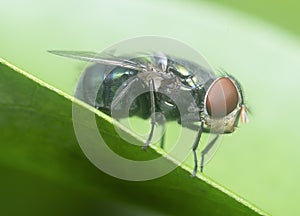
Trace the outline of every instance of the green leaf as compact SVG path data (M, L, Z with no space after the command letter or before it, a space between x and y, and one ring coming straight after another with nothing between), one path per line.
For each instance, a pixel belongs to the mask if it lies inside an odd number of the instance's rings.
M56 214L75 215L109 213L111 215L131 215L136 214L151 215L155 214L190 215L194 214L201 215L268 215L261 210L232 192L224 188L205 176L200 174L195 178L191 178L191 169L182 165L178 167L169 174L158 179L140 182L134 182L117 179L106 174L94 167L83 154L80 149L73 130L72 117L72 101L82 108L96 113L98 122L101 126L103 136L111 148L115 151L136 159L140 159L160 157L161 153L155 148L144 153L139 146L133 146L125 142L117 135L112 124L112 119L96 110L16 67L0 58L0 132L0 169L4 174L0 181L1 185L1 202L4 207L0 211L2 215L9 214L31 215L36 214L51 215ZM164 163L177 163L172 158L167 157ZM136 139L133 134L127 133L127 136Z

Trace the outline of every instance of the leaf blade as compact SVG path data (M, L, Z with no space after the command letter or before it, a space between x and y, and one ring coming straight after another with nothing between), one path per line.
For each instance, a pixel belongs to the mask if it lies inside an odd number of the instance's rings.
M0 58L0 89L1 93L0 102L0 110L6 115L0 115L0 125L3 135L0 139L1 143L1 163L41 175L72 186L101 200L108 200L112 202L124 202L141 206L146 209L152 209L165 214L190 214L194 212L212 215L268 215L242 198L203 175L198 174L193 180L190 176L191 169L185 165L181 165L168 175L158 179L144 182L129 182L116 179L101 172L90 164L79 149L73 129L71 112L72 102L97 114L104 129L109 133L108 139L114 140L118 136L113 130L113 119L56 88L44 82ZM119 140L121 146L112 146L128 154L140 154L140 148L129 148L130 144ZM157 157L164 153L155 147L147 153L150 157ZM169 162L179 164L176 160L166 155ZM139 140L139 138L127 130L129 136ZM121 129L126 131L126 128L119 125ZM174 209L172 206L179 207Z

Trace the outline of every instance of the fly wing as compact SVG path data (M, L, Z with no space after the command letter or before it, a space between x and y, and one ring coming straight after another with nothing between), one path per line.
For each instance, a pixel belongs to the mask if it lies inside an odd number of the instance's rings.
M100 54L95 52L77 51L70 51L50 50L52 51L47 51L53 54L65 57L79 60L84 61L97 63L107 65L117 66L129 69L140 71L146 68L145 66L141 64L122 57L116 57L105 55L98 55Z
M139 61L133 57L117 57L110 53L102 53L79 51L64 51L54 50L49 52L53 54L65 57L79 60L89 62L96 63L86 68L78 83L75 95L77 98L93 106L109 110L109 108L111 101L110 90L104 100L103 96L104 86L102 85L105 79L109 82L113 82L106 85L107 86L116 88L121 86L124 80L121 79L124 70L138 73L146 69L143 63ZM113 70L118 67L117 71ZM121 76L118 78L119 74Z
M105 79L108 75L115 67L110 65L98 64L93 64L85 69L77 83L76 91L74 96L79 99L85 102L94 107L105 107L104 103L102 95L103 95L103 87L102 85Z

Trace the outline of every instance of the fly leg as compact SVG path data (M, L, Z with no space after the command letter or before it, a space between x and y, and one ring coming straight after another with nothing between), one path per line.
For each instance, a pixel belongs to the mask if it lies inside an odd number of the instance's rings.
M156 123L155 116L155 98L154 94L155 88L154 81L151 79L149 82L150 99L151 107L151 129L148 138L143 147L144 150L146 150L148 146L149 146L153 136L155 124Z
M194 168L192 176L193 178L196 175L198 167L197 152L196 154L197 147L198 147L201 136L203 129L203 121L201 121L201 124L198 130L196 139L194 143L192 148L194 157Z
M204 149L201 153L201 158L200 171L203 172L204 164L204 159L206 154L209 153L209 152L213 147L219 137L219 135L217 135Z
M165 131L166 126L165 128L165 123L163 123L163 127L162 132L163 133L162 136L160 144L160 148L163 149L164 149L165 140L165 136L166 130Z
M116 106L120 101L125 96L136 81L138 81L138 78L133 78L135 79L132 79L122 91L116 96L112 102L111 106L112 108Z

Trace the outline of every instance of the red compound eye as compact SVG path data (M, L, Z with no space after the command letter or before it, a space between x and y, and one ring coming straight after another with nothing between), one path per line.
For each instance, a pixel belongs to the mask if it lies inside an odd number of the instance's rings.
M208 113L210 116L218 118L223 117L229 114L230 113L237 107L239 95L237 89L235 85L231 79L227 77L223 77L216 80L209 89L207 94L206 101L206 109Z

